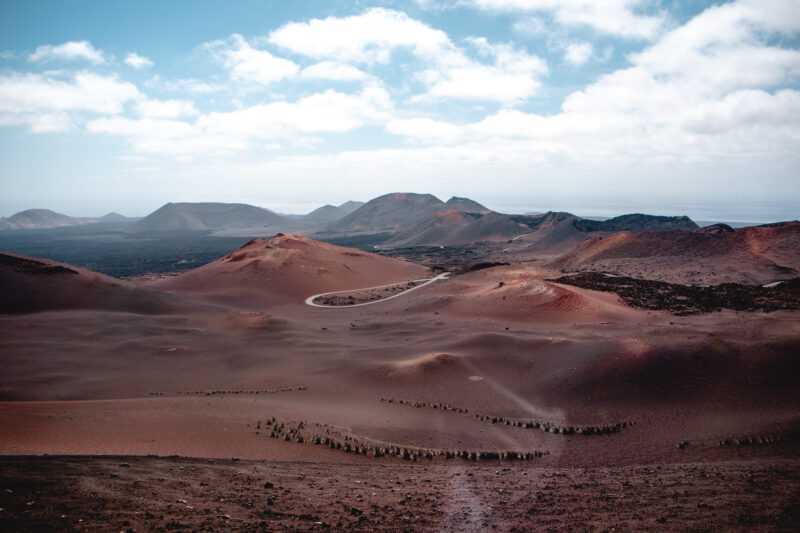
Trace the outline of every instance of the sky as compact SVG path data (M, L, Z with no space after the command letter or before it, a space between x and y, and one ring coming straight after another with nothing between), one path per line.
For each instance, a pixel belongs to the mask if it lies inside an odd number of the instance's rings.
M762 222L800 218L800 0L746 0L708 2L691 0L551 0L267 1L0 1L0 217L37 206L76 216L96 216L112 211L139 217L170 201L244 202L287 213L304 213L322 204L367 199L392 191L429 192L441 197L468 196L500 211L570 210L579 214L604 216L633 211L688 215L701 219Z

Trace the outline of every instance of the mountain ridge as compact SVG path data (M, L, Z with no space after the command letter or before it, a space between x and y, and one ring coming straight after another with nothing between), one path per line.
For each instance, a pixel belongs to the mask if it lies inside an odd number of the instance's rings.
M236 203L201 202L169 202L135 223L136 230L157 232L170 231L202 231L234 228L261 227L275 226L287 223L285 218L269 210L248 204Z

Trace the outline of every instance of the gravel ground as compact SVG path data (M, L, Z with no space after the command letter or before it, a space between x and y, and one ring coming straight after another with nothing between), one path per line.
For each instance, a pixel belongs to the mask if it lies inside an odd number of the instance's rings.
M0 531L309 531L574 531L578 530L717 531L800 531L800 461L788 460L640 466L596 469L527 467L520 465L469 465L449 466L359 465L142 457L0 457Z

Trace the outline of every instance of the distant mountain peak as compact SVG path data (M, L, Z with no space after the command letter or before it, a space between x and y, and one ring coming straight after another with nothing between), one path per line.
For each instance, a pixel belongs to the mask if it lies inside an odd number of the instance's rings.
M106 222L121 221L126 221L127 217L116 212L110 212L100 218L100 221Z
M352 201L347 201L343 203L338 206L339 209L346 210L348 214L358 208L362 206L365 202L358 201L354 201L350 200Z
M364 232L377 233L389 231L395 231L400 228L412 226L423 219L429 217L435 212L441 209L447 205L434 195L428 194L401 192L395 192L382 195L369 201L348 215L328 226L327 230L333 232Z
M18 212L5 220L8 229L48 229L68 226L72 226L86 223L85 219L74 218L48 209L39 208L35 208Z
M273 212L263 208L247 204L233 203L200 202L196 203L184 202L179 203L169 202L164 205L137 223L139 229L145 231L193 231L216 230L233 228L268 227L284 223L284 218Z
M701 233L710 234L717 234L734 233L736 230L729 225L722 223L719 223L701 228L697 231Z
M307 214L305 218L318 225L326 225L334 222L348 215L363 205L363 202L347 201L338 206L327 204L320 207Z
M452 196L446 203L447 206L454 209L465 212L482 213L487 213L491 211L481 204L468 198Z

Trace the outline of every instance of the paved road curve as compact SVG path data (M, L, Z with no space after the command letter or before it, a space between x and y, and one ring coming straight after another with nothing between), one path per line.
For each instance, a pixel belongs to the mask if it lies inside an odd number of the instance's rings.
M447 279L450 273L445 272L432 278L428 278L410 281L422 283L399 293L377 300L361 303L349 305L327 305L314 303L314 300L320 297L357 291L361 291L384 288L409 282L404 281L372 287L327 292L313 295L308 297L304 302L309 306L321 308L348 308L357 307L381 303L406 294L412 291L419 289L437 281Z

